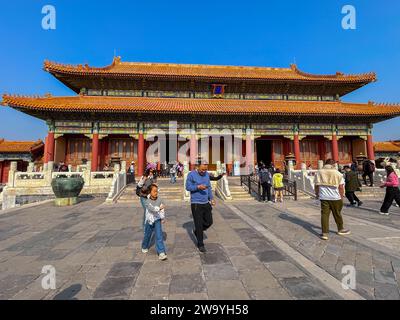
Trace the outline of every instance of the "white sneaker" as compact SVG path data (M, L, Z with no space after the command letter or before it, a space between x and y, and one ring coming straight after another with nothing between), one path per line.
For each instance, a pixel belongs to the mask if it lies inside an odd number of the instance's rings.
M147 249L143 249L142 247L142 251L141 249L142 253L148 253L149 250Z
M384 214L387 216L389 216L390 213L389 212Z
M167 255L165 253L161 253L159 256L159 260L166 260L167 259Z
M380 215L385 215L387 214L383 212L379 212Z

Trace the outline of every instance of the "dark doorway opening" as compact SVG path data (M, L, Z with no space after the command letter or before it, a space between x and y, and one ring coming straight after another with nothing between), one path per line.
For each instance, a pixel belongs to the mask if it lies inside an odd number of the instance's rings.
M257 164L258 163L262 162L268 166L272 161L272 140L256 140Z

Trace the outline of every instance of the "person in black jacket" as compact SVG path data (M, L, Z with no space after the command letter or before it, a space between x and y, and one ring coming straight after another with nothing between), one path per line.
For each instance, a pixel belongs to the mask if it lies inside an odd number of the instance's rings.
M348 166L344 166L345 174L345 194L347 198L352 206L356 205L360 206L362 205L362 201L356 196L355 192L360 190L361 185L358 179L357 173L356 173L350 169L352 168Z
M267 201L271 203L271 192L272 180L272 176L271 171L267 169L264 163L259 171L259 177L260 183L262 187L262 199L265 203L267 196Z
M373 178L375 170L375 165L372 161L367 159L363 163L363 175L362 175L365 185L367 185L367 181L366 178L368 175L370 182L370 186L373 187Z

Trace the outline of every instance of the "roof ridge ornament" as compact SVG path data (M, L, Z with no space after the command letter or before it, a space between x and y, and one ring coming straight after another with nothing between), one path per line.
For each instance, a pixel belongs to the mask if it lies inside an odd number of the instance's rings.
M113 64L120 64L121 62L121 56L114 56L113 60Z

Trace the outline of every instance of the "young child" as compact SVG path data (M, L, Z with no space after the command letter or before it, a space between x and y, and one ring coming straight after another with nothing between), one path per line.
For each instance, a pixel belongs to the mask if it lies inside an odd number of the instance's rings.
M156 250L160 260L166 260L167 258L166 251L163 240L163 235L162 226L165 222L165 207L162 202L162 201L158 196L158 189L157 185L153 184L148 188L150 192L145 202L146 213L145 218L145 227L144 238L142 242L142 252L147 253L150 245L151 237L154 230L155 234L155 242Z
M283 191L284 187L283 182L283 176L280 172L280 169L276 169L275 173L272 180L273 186L275 193L275 202L277 202L279 197L281 203L282 201L283 203Z

